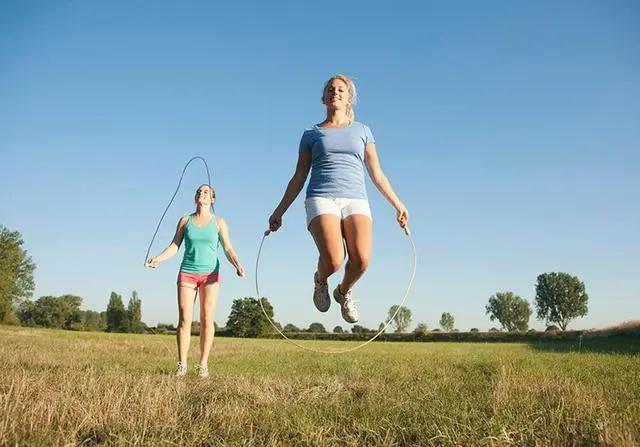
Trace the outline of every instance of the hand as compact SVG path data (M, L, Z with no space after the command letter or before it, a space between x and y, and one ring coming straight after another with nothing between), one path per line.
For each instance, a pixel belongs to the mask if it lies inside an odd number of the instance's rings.
M274 213L270 216L269 221L269 229L272 231L276 231L281 227L282 223L282 215L274 211Z
M159 263L159 262L156 257L150 259L145 263L145 267L152 268L156 268Z
M403 229L407 226L409 218L409 213L407 209L404 205L405 204L400 203L398 207L396 209L396 218L399 224Z
M236 272L239 277L244 277L245 275L245 270L243 266L239 263L238 264L236 268Z

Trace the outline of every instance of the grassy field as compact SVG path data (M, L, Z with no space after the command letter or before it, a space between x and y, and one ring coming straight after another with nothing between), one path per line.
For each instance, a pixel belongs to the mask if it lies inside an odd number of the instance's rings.
M596 445L629 446L640 444L640 355L560 351L526 344L506 343L374 343L352 354L324 355L303 351L279 340L216 339L210 363L211 378L200 381L193 372L197 343L193 342L189 377L180 380L171 376L175 362L175 344L172 336L83 333L0 326L0 445L221 445L264 446L275 445L320 446L378 445L383 446L436 445ZM301 342L326 347L345 347L347 342Z

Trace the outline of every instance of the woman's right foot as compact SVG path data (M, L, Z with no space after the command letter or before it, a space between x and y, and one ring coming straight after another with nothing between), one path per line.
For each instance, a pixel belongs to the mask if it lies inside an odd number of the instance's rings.
M180 361L179 362L178 360L176 369L174 375L177 377L184 377L187 373L187 364Z
M327 282L320 282L317 277L318 273L316 272L314 276L314 285L315 283L313 298L314 303L317 309L321 312L327 312L330 306L331 301L330 296L328 290L328 286Z

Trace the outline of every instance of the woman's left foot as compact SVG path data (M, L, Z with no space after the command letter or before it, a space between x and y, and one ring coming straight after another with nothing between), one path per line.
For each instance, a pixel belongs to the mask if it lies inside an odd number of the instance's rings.
M341 312L343 319L349 323L354 323L358 322L358 310L355 301L352 296L352 291L350 290L343 295L340 290L340 284L334 290L333 294L335 301L339 303L341 307Z
M199 378L207 378L209 375L208 368L207 366L197 365L196 368L196 372Z

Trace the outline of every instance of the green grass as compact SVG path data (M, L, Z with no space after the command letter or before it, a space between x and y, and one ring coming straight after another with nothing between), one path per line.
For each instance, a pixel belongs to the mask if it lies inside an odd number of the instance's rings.
M374 343L352 354L326 355L307 352L279 340L216 339L210 362L210 379L198 380L192 370L196 355L196 339L192 345L190 376L182 381L171 376L175 363L175 342L171 336L82 333L0 326L0 445L232 445L253 446L280 445L311 446L376 445L388 446L431 445L596 445L629 446L640 444L640 355L552 351L515 343ZM302 341L311 345L327 348L348 346L348 342Z

